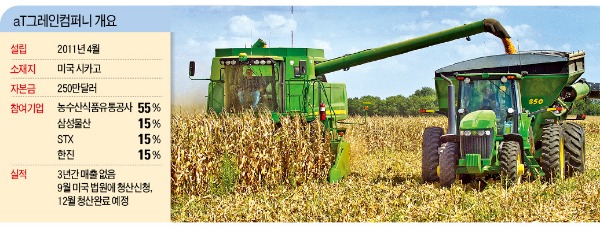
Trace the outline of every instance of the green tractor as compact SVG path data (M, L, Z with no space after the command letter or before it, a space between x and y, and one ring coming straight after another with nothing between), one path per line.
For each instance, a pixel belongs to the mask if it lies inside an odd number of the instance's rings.
M346 129L340 125L348 116L348 105L345 83L328 83L325 74L341 70L347 70L351 67L405 53L411 51L454 40L485 32L491 33L507 42L510 37L499 22L493 19L484 20L396 43L328 60L324 58L323 49L305 48L269 48L261 38L249 48L230 48L216 49L209 79L207 109L218 113L225 112L238 112L248 110L254 111L263 110L269 111L274 121L278 122L282 116L301 115L306 122L323 121L326 131L332 135L331 150L334 155L332 168L329 173L329 182L337 182L349 173L350 144L343 139ZM189 67L190 79L195 73L195 62L191 61Z
M448 133L444 134L443 127L428 127L424 130L422 146L422 177L425 182L439 182L442 187L451 186L458 178L464 182L491 177L500 177L505 185L519 184L524 176L542 177L547 180L561 179L585 171L585 136L583 127L574 122L567 122L567 115L573 106L574 101L587 97L598 98L600 94L600 84L590 83L579 77L584 73L584 52L569 53L554 51L533 51L484 57L465 61L438 69L435 73L435 82L437 95L439 102L439 112L448 116ZM574 119L583 119L581 115ZM456 92L453 86L458 86Z

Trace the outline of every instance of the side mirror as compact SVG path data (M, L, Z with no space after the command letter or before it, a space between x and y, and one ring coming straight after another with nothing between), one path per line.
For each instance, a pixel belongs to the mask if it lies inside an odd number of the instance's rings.
M369 110L369 106L373 103L369 101L365 101L361 103L363 104L365 113Z
M506 112L507 112L507 117L512 117L515 112L516 111L512 108L508 108Z
M194 76L195 74L195 61L190 61L189 66L189 76Z
M301 75L305 75L307 71L306 70L306 61L304 60L300 60L299 62L299 66L294 66L294 77L300 77Z
M306 70L306 62L305 60L301 60L299 61L300 73L301 75L305 75L307 71Z

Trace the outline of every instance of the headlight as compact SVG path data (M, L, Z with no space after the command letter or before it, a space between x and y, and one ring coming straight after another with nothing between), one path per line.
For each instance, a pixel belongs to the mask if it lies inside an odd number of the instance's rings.
M491 135L491 131L489 130L485 130L485 135Z
M464 131L464 135L466 136L470 136L471 135L471 131Z
M483 136L485 132L483 131L485 130L479 130L478 132L477 130L477 135L482 136Z

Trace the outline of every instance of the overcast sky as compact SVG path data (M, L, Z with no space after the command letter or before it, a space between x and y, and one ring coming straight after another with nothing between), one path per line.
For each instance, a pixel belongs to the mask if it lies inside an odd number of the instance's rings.
M189 60L196 60L198 70L197 77L208 77L215 48L240 47L249 46L259 38L266 40L271 47L291 47L291 31L294 31L294 47L323 48L328 59L362 50L396 42L488 18L495 18L501 22L512 37L514 43L521 51L543 49L567 51L586 50L586 72L584 76L590 81L599 82L600 64L600 8L595 6L589 7L526 7L488 6L484 7L468 6L441 7L433 6L418 7L406 6L354 6L350 7L332 6L294 6L293 16L290 6L200 6L196 7L172 7L171 21L173 34L173 98L176 105L184 102L203 100L207 94L207 81L191 81L186 74ZM433 87L433 74L436 69L461 61L481 56L503 54L503 49L500 40L489 34L480 34L471 37L471 42L462 39L351 68L349 71L340 71L328 74L328 81L346 83L349 97L357 97L368 95L386 97L400 94L406 96L425 86Z

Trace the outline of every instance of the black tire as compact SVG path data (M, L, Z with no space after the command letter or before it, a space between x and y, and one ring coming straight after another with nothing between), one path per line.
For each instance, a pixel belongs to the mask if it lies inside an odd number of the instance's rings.
M422 151L422 178L424 182L435 182L439 181L437 174L437 168L439 164L439 157L438 150L441 144L440 141L440 137L444 134L444 130L439 127L426 127L423 134Z
M442 144L440 151L439 163L440 167L440 177L439 175L440 182L440 186L445 187L449 187L455 182L456 178L456 171L458 159L458 155L459 149L457 143L449 142Z
M522 163L521 148L519 143L515 141L507 141L502 143L500 150L500 155L501 178L503 185L508 186L516 185L521 183L522 175L518 170L519 167Z
M546 176L546 180L552 181L558 179L563 179L565 176L565 167L564 157L563 140L561 134L561 126L555 124L544 125L542 131L541 144L541 157L540 164Z
M462 184L468 184L472 182L473 182L474 178L473 179L473 175L469 174L460 174L459 177L460 181L461 179Z
M567 122L562 125L562 132L564 140L565 169L565 173L567 177L573 176L577 173L584 173L585 169L585 133L583 127L575 123Z

